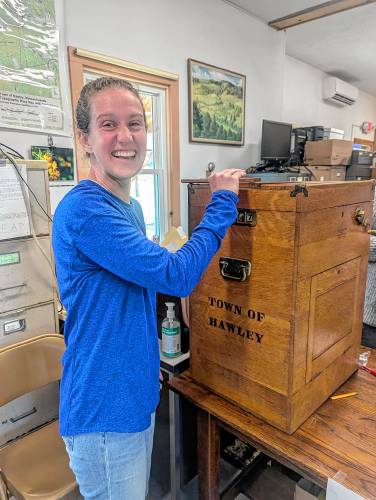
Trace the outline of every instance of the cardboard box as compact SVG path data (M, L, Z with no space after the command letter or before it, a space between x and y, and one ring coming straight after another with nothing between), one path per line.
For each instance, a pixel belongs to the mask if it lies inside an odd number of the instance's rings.
M312 174L312 181L344 181L346 177L346 166L342 165L336 166L318 165L320 166L312 165L309 168Z
M348 165L350 162L352 151L352 143L351 141L335 139L328 139L330 140L312 141L307 141L305 145L305 160L310 165Z

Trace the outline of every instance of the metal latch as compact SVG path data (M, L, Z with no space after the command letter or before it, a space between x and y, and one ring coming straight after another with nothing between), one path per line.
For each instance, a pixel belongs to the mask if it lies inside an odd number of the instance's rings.
M367 229L368 234L375 235L376 235L376 230L370 229L368 229L370 225L370 223L366 217L365 214L365 210L359 207L357 207L354 212L354 219L357 224L362 226L366 229Z
M242 259L238 259L226 257L220 257L219 262L220 274L226 279L238 281L244 281L250 276L251 272L251 262L247 260Z
M308 197L308 192L307 188L305 184L298 184L294 187L293 191L290 192L290 197L296 197L298 193L303 193L305 197Z
M240 208L238 208L238 213L237 218L234 224L237 225L247 226L254 227L257 225L257 215L256 210L252 209Z
M354 212L354 216L355 222L359 225L361 225L367 227L369 224L365 217L365 210L359 207L357 207Z

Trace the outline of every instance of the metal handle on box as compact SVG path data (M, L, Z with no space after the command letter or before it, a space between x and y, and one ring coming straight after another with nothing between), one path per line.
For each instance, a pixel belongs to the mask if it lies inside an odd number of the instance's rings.
M237 259L226 257L221 257L219 260L220 273L223 278L242 282L246 280L250 276L251 270L251 262L243 259Z

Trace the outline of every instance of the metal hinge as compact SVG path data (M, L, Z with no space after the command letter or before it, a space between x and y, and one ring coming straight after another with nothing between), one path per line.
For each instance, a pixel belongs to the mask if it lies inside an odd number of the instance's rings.
M296 186L295 184L294 190L290 192L290 197L296 197L298 193L303 193L305 197L308 197L308 191L305 184L297 184Z

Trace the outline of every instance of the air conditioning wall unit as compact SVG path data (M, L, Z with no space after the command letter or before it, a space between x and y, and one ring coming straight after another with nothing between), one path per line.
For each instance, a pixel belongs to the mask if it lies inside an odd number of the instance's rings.
M357 99L359 92L357 88L335 77L326 77L323 81L323 99L345 105L351 105L355 103Z

